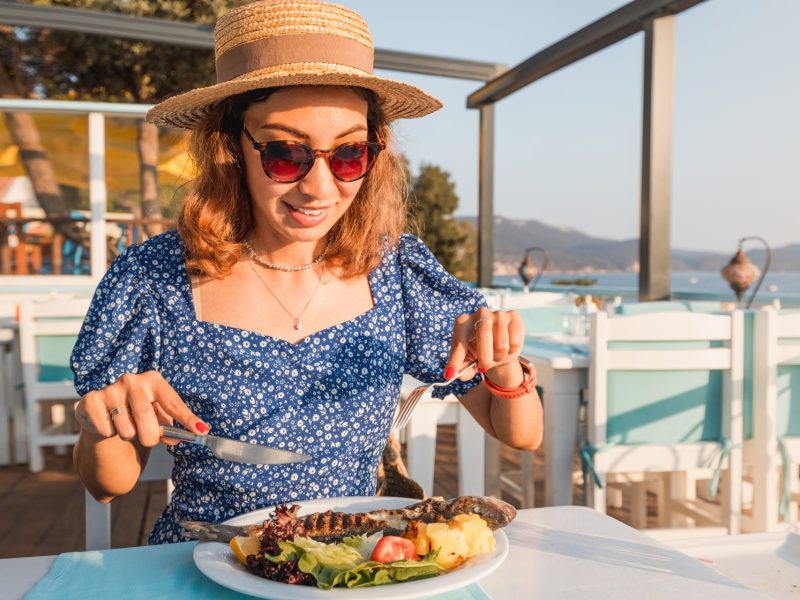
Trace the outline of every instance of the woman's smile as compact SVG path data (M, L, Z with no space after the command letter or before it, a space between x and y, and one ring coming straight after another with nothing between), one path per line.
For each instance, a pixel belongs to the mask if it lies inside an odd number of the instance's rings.
M287 209L290 216L302 227L313 227L323 222L327 217L329 213L329 209L337 205L338 201L332 204L324 207L315 208L296 206L286 201L281 202Z

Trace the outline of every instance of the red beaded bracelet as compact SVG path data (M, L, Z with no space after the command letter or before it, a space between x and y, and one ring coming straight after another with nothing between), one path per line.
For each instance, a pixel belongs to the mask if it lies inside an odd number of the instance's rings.
M505 399L512 399L524 396L532 392L536 386L537 380L537 376L535 368L529 361L522 357L519 357L519 361L522 367L525 378L523 382L518 386L514 388L508 388L499 386L492 382L484 374L483 383L495 397Z

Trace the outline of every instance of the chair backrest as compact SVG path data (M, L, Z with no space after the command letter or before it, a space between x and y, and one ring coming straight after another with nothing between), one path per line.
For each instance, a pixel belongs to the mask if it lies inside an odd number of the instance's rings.
M526 335L540 336L565 332L570 324L569 315L577 312L575 301L575 295L550 292L509 292L503 296L501 309L506 310L515 310L520 316L525 324Z
M78 399L73 383L73 375L70 368L70 354L90 303L90 298L23 303L20 308L19 336L26 414L29 470L37 472L44 468L44 456L42 448L49 446L61 447L74 444L77 440L76 424L67 416L72 414L70 404ZM47 403L50 409L47 416Z
M85 550L102 550L111 548L111 504L104 504L95 500L88 491L85 491ZM174 461L172 455L168 453L166 446L159 444L152 449L146 466L138 481L156 481L165 480L167 487L167 503L169 501L172 490L172 472Z
M510 292L504 293L502 307L505 310L529 308L536 308L571 305L574 306L576 296L573 294L553 292Z
M509 290L505 288L476 288L483 296L487 303L489 309L493 311L502 309L504 297L508 292Z
M800 437L800 311L779 312L768 307L757 311L755 315L754 350L754 394L761 409L754 419L754 435L763 440L761 429L767 424L758 419L769 419L775 435L779 437Z
M615 309L616 314L644 314L658 312L687 312L716 313L721 311L721 303L712 301L652 301L647 302L621 303Z
M723 436L735 443L741 442L743 359L743 319L740 311L724 315L672 312L610 317L602 311L593 315L590 335L589 410L590 439L594 445L651 443L676 444L719 439Z
M516 309L524 323L526 336L541 336L549 334L558 334L571 332L573 317L579 315L578 311L574 306L564 305L556 306L534 307L528 307Z
M74 396L73 375L70 366L70 355L92 298L81 298L23 303L20 307L20 346L26 395L32 400L62 399Z

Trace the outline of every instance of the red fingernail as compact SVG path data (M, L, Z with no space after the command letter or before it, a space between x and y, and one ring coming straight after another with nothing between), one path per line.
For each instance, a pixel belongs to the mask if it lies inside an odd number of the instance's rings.
M455 373L455 368L452 366L447 366L444 373L444 379L448 379L452 378Z
M476 369L478 373L482 374L485 373L486 369L485 368L477 367Z
M201 421L198 421L195 425L196 430L200 432L201 434L205 434L209 432L210 431L210 427L206 424Z

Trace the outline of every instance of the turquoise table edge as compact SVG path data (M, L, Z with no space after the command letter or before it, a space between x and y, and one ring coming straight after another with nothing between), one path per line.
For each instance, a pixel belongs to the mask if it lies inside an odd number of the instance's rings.
M37 583L25 596L25 600L89 600L111 598L146 598L150 600L185 598L196 600L242 600L253 597L226 588L212 581L198 570L193 559L193 551L197 542L181 543L84 552L65 553L58 556L46 576ZM462 589L431 596L431 600L490 600L490 597L480 585L474 583Z

